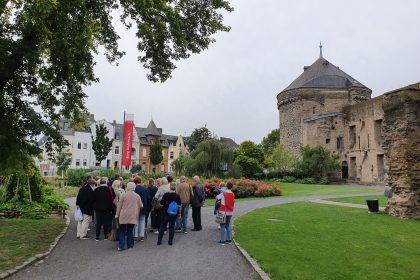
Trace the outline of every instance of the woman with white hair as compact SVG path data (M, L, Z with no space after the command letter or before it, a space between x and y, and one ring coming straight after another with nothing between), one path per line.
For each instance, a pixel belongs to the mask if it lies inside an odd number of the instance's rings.
M124 250L127 242L127 248L132 249L134 245L134 241L133 232L134 227L138 222L139 215L140 211L143 206L142 202L139 195L134 192L136 186L134 182L128 182L126 189L126 193L122 195L118 205L115 217L119 222L119 244L118 249L119 251Z

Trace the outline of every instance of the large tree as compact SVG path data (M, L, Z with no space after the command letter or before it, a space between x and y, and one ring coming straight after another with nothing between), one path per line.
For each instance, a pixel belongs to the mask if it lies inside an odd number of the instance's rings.
M264 160L264 154L262 149L260 145L258 145L251 141L243 141L240 146L239 149L235 150L234 155L235 153L235 159L234 163L238 165L242 168L243 175L248 178L253 177L257 175L263 171L262 167Z
M100 162L104 160L107 156L111 150L112 148L113 139L111 139L107 136L109 132L105 125L102 123L95 125L96 129L96 138L93 138L93 136L91 136L92 140L92 148L94 152L97 161Z
M192 133L188 141L188 146L190 151L194 151L198 146L200 143L204 141L212 138L212 136L210 130L206 127L202 127L200 128L196 128Z
M15 0L0 1L0 159L0 172L11 169L22 164L27 155L36 155L40 153L37 143L39 134L47 136L47 148L60 150L67 144L59 132L59 119L63 116L71 120L73 124L82 122L86 112L85 103L86 95L83 89L98 80L94 73L94 54L103 49L109 62L115 62L125 54L117 48L119 36L112 25L118 17L127 29L135 26L138 40L137 47L140 53L138 59L149 72L147 76L152 82L164 81L171 77L171 72L176 68L175 61L188 58L192 53L199 53L216 40L212 36L219 31L228 31L229 27L223 24L222 12L234 10L226 0L170 0L150 1L128 0L90 0L68 1L38 0L29 1Z
M274 129L266 136L262 139L261 146L266 157L272 154L272 153L276 147L276 146L280 144L280 133L279 129Z

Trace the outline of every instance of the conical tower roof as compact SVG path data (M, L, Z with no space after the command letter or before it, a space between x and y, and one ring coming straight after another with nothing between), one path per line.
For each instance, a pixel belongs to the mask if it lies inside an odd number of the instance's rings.
M319 59L316 60L312 65L308 67L304 67L304 72L285 89L283 91L287 91L292 89L303 88L326 88L343 89L347 89L351 87L366 87L355 79L328 61L320 55Z
M153 120L151 120L147 127L145 131L145 135L148 136L148 135L157 136L161 136L162 134L160 130L158 129Z

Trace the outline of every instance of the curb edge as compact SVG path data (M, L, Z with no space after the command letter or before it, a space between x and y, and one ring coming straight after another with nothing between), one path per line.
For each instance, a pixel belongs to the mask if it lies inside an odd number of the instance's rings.
M28 266L36 262L37 261L41 260L48 256L57 245L59 241L66 233L68 229L70 223L70 219L68 215L68 214L65 215L66 219L66 224L64 228L60 234L56 237L49 247L49 248L46 252L37 254L36 255L29 258L22 264L6 271L0 274L0 279L5 279L22 270Z
M258 264L246 251L246 250L241 247L234 239L233 242L241 254L252 267L254 270L262 280L271 280L271 279L266 272L264 272L260 266Z

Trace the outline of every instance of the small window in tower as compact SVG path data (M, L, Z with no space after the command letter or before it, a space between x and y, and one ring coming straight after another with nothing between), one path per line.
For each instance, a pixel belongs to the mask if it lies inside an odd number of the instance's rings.
M315 114L315 109L316 107L314 105L313 110L313 114Z
M329 144L330 143L330 139L328 137L326 140L326 144Z

